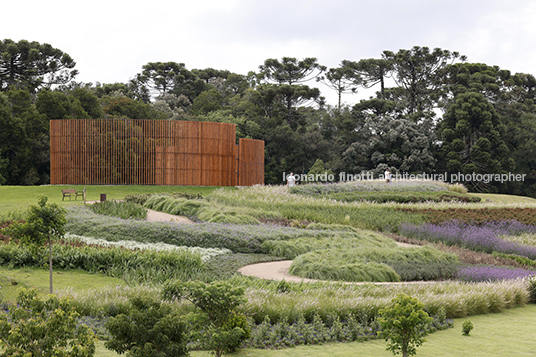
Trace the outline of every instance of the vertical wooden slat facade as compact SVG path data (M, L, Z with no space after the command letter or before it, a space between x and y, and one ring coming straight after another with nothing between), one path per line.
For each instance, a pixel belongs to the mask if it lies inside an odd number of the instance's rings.
M242 186L264 183L264 141L241 138L236 146L236 128L235 124L221 123L155 120L106 119L50 120L51 169L51 184L104 184L109 185L122 184L157 185Z
M264 141L260 140L246 139L239 139L239 181L238 186L250 186L261 183L264 183Z

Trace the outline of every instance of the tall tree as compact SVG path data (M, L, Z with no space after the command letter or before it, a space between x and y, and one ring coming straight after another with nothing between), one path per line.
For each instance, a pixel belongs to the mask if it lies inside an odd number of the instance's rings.
M142 66L142 73L137 75L137 80L144 85L151 91L156 93L157 97L163 95L173 90L178 82L195 77L196 76L186 69L184 63L168 62L150 62Z
M341 107L342 94L347 93L356 93L358 86L361 82L359 77L357 78L353 76L353 71L345 66L335 68L331 68L323 75L316 79L320 81L329 87L337 92L338 98L338 103L337 108L340 113Z
M26 244L35 245L39 245L48 244L49 248L49 282L50 294L53 294L53 272L52 241L57 238L62 238L65 232L66 217L65 219L66 210L55 203L47 203L48 198L41 194L38 199L38 204L30 206L28 210L28 217L25 223L17 223L3 230L12 237Z
M440 134L443 142L440 154L442 167L451 174L461 173L466 175L479 174L498 174L514 169L514 161L508 157L508 148L503 139L506 128L500 121L499 116L491 104L479 93L469 92L458 95L454 104L449 107L440 124ZM491 184L480 180L472 180L466 181L476 191L493 191L498 189Z
M380 90L379 95L380 99L385 99L385 79L390 77L390 74L393 69L392 61L388 59L364 59L357 62L353 61L345 60L342 61L342 67L345 68L352 73L351 76L354 80L365 88L370 88L376 85L380 84Z
M260 67L260 77L268 83L275 84L276 90L283 99L287 109L287 123L297 122L292 113L293 106L303 105L309 101L318 99L320 96L320 92L318 88L311 88L304 83L317 77L326 70L326 67L318 64L317 59L312 57L301 60L289 57L283 57L280 61L276 59L268 59Z
M49 44L41 44L37 42L31 42L24 40L16 42L6 39L0 42L0 90L5 91L11 86L18 85L32 91L41 87L49 87L56 84L65 84L72 80L78 73L74 68L76 64L74 60L67 54L58 49L54 48Z
M416 46L409 50L402 49L395 53L388 51L383 52L382 58L392 63L395 83L399 88L403 89L403 99L409 116L418 119L422 113L432 110L440 97L442 86L443 71L447 65L451 64L458 59L462 61L466 60L466 56L460 56L458 52L453 52L436 48L432 51L427 47L420 47Z
M309 57L302 60L290 57L283 57L280 61L276 59L269 59L265 60L264 64L259 67L261 71L260 74L266 81L278 84L286 84L291 85L296 84L300 84L313 79L317 77L326 70L326 67L319 64L316 58Z
M45 116L39 113L28 90L12 88L4 94L0 95L0 106L8 110L0 110L0 150L4 159L8 160L8 171L7 184L14 185L25 185L44 184L49 182L49 167L50 157L49 130L48 121Z
M436 162L433 156L433 147L436 140L432 120L426 119L418 124L408 119L401 118L395 119L385 115L381 116L370 115L359 121L361 125L359 129L358 139L349 146L343 154L343 159L352 173L372 170L376 173L382 172L386 167L390 167L394 171L401 171L407 173L433 172Z

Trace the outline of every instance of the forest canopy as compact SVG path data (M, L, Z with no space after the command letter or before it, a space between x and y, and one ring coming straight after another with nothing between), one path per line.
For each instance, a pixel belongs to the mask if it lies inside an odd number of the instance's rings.
M196 69L179 62L151 62L146 64L125 83L76 83L76 62L65 52L50 45L23 40L18 43L5 38L0 45L0 184L17 185L47 184L50 176L49 119L122 118L209 121L237 124L237 137L265 140L265 183L282 184L282 173L330 172L335 175L371 172L377 176L388 168L394 173L458 175L523 174L524 181L488 182L469 180L462 182L472 191L508 193L536 197L536 109L535 105L536 79L533 74L512 72L492 65L471 62L458 52L438 48L418 47L382 52L375 58L342 59L338 67L328 69L315 58L269 58L246 74L211 68ZM375 94L353 104L342 103L342 94L350 95L371 88ZM317 86L318 81L325 84L326 90L334 91L338 100L335 105L327 104L324 95Z

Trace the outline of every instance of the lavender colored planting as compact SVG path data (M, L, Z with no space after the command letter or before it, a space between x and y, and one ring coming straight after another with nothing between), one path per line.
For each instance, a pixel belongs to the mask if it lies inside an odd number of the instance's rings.
M458 273L458 279L463 281L472 282L492 281L513 279L529 277L535 275L536 275L536 271L504 267L488 266L468 266L460 269Z
M511 236L525 233L536 234L536 226L524 224L514 220L507 220L509 221L485 222L477 225L456 221L451 221L440 224L433 224L427 223L419 225L401 224L398 231L402 235L428 241L439 242L449 245L455 245L476 251L480 251L488 253L495 252L520 255L532 259L536 259L536 247L526 246L521 245L499 238L502 236Z

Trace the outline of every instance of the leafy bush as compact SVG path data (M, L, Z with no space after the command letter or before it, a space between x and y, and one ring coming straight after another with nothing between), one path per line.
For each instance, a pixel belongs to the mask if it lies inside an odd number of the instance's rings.
M127 219L146 220L148 212L147 209L138 204L129 202L117 201L105 201L103 202L97 202L89 206L94 213L98 214L112 216Z
M0 353L1 357L16 356L54 356L77 357L90 357L94 355L95 349L95 339L93 334L87 326L78 324L78 314L74 311L66 298L59 298L54 295L49 295L46 300L42 301L35 289L20 291L17 300L17 305L10 306L8 311L1 311L0 316L0 332L2 337L0 341Z
M134 297L131 302L132 306L128 314L121 314L107 320L106 327L112 337L104 343L107 348L121 354L128 351L128 356L134 357L157 356L165 357L188 356L187 341L187 326L182 317L173 314L171 308L155 300Z
M462 334L466 336L468 336L473 329L474 327L471 321L469 320L465 320L462 325Z
M423 337L425 333L422 328L427 324L433 321L423 309L424 305L416 298L401 294L392 300L390 305L380 311L380 315L379 322L382 329L381 334L388 343L387 351L392 351L395 355L401 353L404 357L416 354L416 347L420 346L425 341Z
M224 353L235 352L243 342L249 337L250 331L244 315L238 312L237 308L246 301L243 288L234 286L227 282L215 281L209 284L198 281L183 282L175 281L166 282L162 291L162 296L167 299L185 299L192 302L201 312L193 316L194 328L198 330L194 335L205 342L207 347L214 351L215 356L219 357Z

